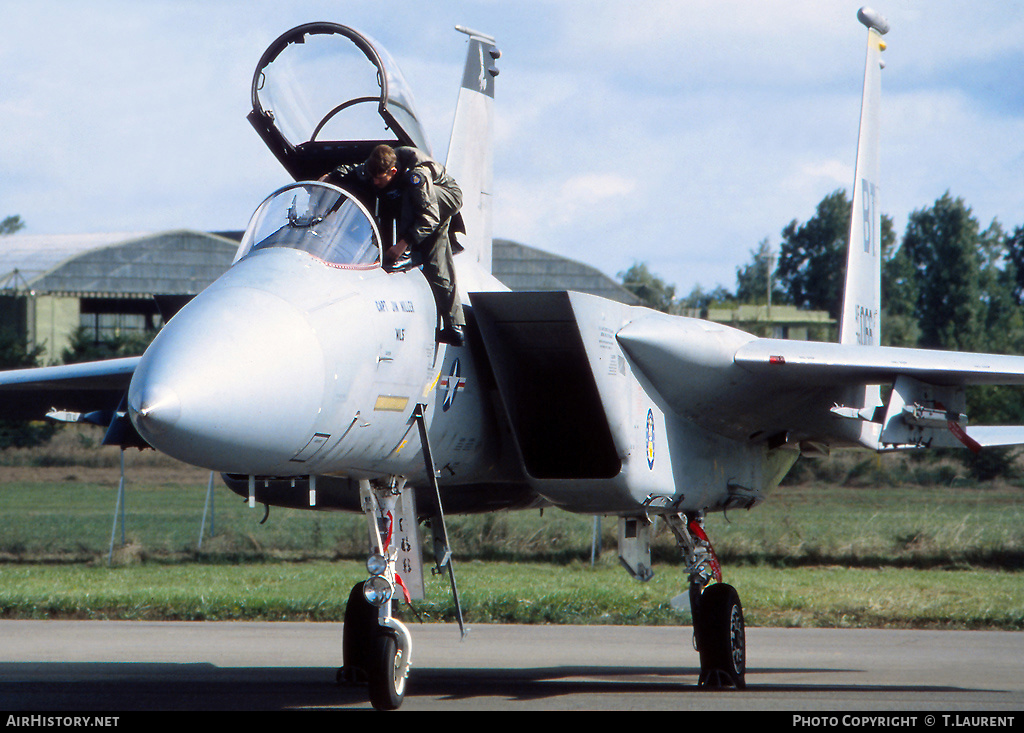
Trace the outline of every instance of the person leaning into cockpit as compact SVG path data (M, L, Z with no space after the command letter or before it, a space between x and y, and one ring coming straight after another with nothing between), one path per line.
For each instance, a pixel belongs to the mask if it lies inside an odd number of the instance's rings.
M368 193L376 194L380 223L395 221L397 241L384 252L384 267L389 270L410 250L419 252L423 260L423 271L432 289L442 324L438 334L438 341L459 346L464 344L465 319L457 291L450 231L452 217L458 213L462 204L462 192L455 180L445 171L444 167L416 148L378 145L363 164L339 166L319 179L345 187L361 199Z

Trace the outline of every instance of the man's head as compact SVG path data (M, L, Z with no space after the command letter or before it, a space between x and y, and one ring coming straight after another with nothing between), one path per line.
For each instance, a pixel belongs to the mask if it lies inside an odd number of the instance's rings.
M390 146L382 144L374 148L365 164L368 174L377 188L385 188L397 173L397 157L394 151Z

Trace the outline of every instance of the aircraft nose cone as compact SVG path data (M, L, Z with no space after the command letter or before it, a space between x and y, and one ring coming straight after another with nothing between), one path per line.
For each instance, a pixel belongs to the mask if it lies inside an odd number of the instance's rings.
M313 439L315 423L322 407L325 384L324 357L320 341L304 310L295 306L286 293L273 293L259 287L235 284L207 289L167 323L144 354L132 378L128 399L129 415L140 435L154 448L184 462L222 472L274 475Z

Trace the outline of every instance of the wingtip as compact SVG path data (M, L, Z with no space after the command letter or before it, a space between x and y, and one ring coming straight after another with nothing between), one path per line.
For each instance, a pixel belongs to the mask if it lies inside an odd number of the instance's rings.
M884 35L889 31L890 27L888 21L880 14L876 11L866 6L859 9L857 15L859 21L868 28L876 30L879 34Z

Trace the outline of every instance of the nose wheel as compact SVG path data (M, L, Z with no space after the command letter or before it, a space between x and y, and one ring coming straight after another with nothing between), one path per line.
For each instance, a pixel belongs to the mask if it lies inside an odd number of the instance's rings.
M377 710L394 710L400 707L404 699L409 668L409 646L396 630L380 624L378 608L366 601L363 591L363 583L359 583L351 591L346 608L343 630L343 667L338 670L337 677L338 684L367 686L371 703Z
M381 633L372 639L368 664L369 668L367 673L370 701L376 710L395 710L400 706L404 698L408 666L405 662L405 652L399 645L395 636L388 633Z

